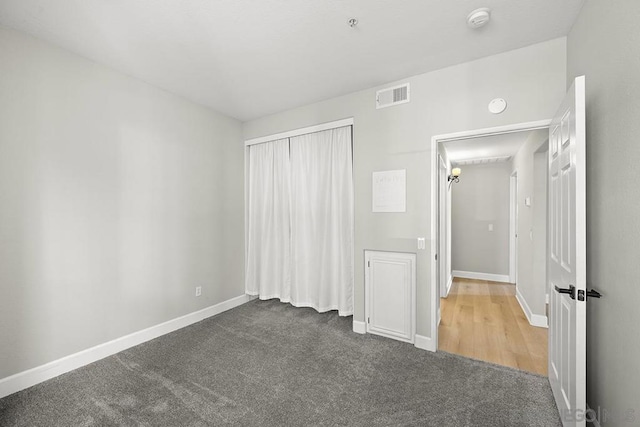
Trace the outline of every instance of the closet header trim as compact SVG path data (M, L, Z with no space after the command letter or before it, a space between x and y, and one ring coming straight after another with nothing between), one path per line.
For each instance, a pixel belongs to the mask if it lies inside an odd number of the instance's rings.
M353 118L347 118L345 119L339 120L313 126L298 129L281 133L250 139L245 141L245 146L249 146L292 137L338 128L355 124Z

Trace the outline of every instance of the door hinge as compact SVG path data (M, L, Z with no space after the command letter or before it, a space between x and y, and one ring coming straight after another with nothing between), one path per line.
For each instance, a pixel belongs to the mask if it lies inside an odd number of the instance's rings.
M438 258L438 254L435 254L435 259L437 262Z
M367 321L367 323L370 324L370 319L368 316Z
M367 266L370 267L370 261L367 261Z

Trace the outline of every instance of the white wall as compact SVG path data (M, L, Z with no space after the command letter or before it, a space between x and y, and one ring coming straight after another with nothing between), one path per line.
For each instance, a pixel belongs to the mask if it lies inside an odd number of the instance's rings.
M452 271L458 271L489 274L503 276L509 276L509 196L511 165L507 162L460 166L462 171L459 183L455 183L451 186L452 250ZM489 231L489 225L493 226L493 231Z
M0 379L96 345L243 294L243 155L240 123L73 54L14 31L0 27ZM194 298L194 286L202 286L203 297Z
M533 218L533 283L537 286L536 291L545 294L545 303L542 307L543 311L539 315L546 315L546 296L549 292L547 278L547 230L548 218L547 207L548 203L547 199L548 195L548 140L541 151L534 153L533 184L533 196L532 200Z
M434 238L430 235L431 207L431 158L430 139L435 135L551 118L560 103L565 92L566 39L562 38L401 80L411 83L411 102L391 108L375 110L375 93L378 87L331 99L244 123L243 127L245 139L268 135L348 117L354 117L354 153L355 217L356 278L354 294L356 320L364 321L364 249L389 251L416 252L416 237ZM371 177L372 171L407 169L407 213L371 213ZM428 249L417 254L417 333L427 337L431 335L430 271L434 266L433 254ZM505 98L509 103L509 107L502 115L492 115L487 110L488 101L498 96Z
M640 157L640 78L639 31L640 2L636 0L623 0L612 2L601 0L587 0L568 38L568 85L578 76L586 75L587 148L587 286L602 291L603 299L587 301L587 402L593 408L601 411L601 426L631 426L640 423L640 409L638 405L640 342L637 338L640 313L638 306L640 299L640 263L638 259L638 237L640 233L640 171L637 164Z
M525 311L530 311L531 315L546 317L546 304L545 300L546 288L546 273L544 278L534 267L540 265L539 251L536 256L536 242L546 241L546 229L534 229L534 210L543 207L546 211L546 201L534 196L535 173L534 175L535 154L548 138L548 129L542 129L531 133L512 161L513 170L517 171L518 193L517 210L518 208L517 249L518 256L517 264L518 279L516 285L519 296L523 298L526 306ZM526 206L525 201L528 197L532 205Z

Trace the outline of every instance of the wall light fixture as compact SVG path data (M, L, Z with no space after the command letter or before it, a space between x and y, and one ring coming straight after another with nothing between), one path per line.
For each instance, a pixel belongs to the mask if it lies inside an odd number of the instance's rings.
M459 177L461 173L461 169L459 168L453 168L450 175L448 177L449 184L449 188L451 188L451 186L455 181L455 183L459 183Z

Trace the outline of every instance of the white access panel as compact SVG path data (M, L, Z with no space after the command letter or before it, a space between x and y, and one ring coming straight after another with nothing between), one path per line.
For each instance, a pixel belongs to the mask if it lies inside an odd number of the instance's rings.
M416 254L408 253L369 251L365 251L365 319L367 332L407 342L414 343L415 327L415 298L416 276Z

